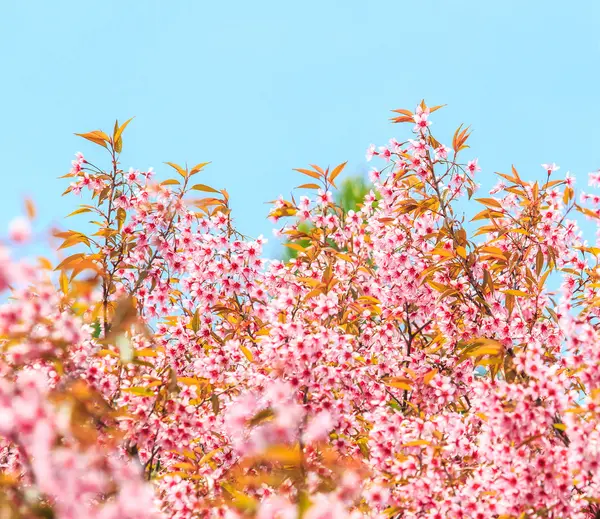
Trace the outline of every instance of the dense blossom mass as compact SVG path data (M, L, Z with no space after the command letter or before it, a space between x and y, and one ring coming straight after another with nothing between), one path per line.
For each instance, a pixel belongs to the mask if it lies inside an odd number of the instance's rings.
M60 260L16 261L20 248L30 240L34 206L27 203L28 219L14 219L0 253L0 288L5 302L0 308L0 516L4 518L117 519L166 518L348 519L371 518L543 518L584 519L600 517L600 449L599 246L584 241L573 216L578 212L591 220L600 219L600 195L590 192L575 200L574 177L558 178L556 164L544 164L537 182L522 180L516 169L502 175L488 197L469 202L482 206L469 225L456 210L457 201L474 196L479 165L476 159L462 159L470 132L460 127L446 146L432 136L430 117L438 108L420 104L415 111L396 110L393 122L410 124L410 139L367 148L367 157L378 165L369 174L374 186L357 211L344 211L333 202L335 180L345 167L297 169L307 180L296 199L275 201L270 216L297 255L288 262L262 260L263 238L250 239L235 231L227 192L196 182L207 163L187 169L168 162L176 177L159 182L151 170L120 169L123 126L117 123L111 136L99 130L81 135L106 151L110 166L104 170L78 153L68 174L67 194L81 194L86 202L72 214L89 216L92 231L58 230ZM600 173L592 173L589 186L599 187Z

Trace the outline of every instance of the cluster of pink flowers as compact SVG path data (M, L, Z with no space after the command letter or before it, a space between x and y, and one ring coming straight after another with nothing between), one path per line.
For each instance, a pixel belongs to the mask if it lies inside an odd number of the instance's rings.
M187 171L174 165L180 177L155 184L152 171L124 170L101 171L78 154L69 175L73 180L67 191L90 196L92 203L79 211L94 213L100 230L88 236L71 230L60 235L66 243L83 249L62 261L58 283L10 259L5 249L0 250L0 290L14 297L0 307L0 469L15 479L0 482L0 505L18 518L43 505L60 518L123 517L304 519L536 517L586 519L600 514L600 389L598 248L586 244L571 212L575 207L572 178L555 179L556 164L542 165L547 174L540 183L522 181L517 172L502 177L474 219L485 224L472 236L463 227L454 202L477 191L478 161L457 162L468 134L458 130L450 147L438 142L430 132L432 110L423 104L398 118L414 125L410 140L367 149L367 159L381 159L382 168L372 171L373 188L358 211L342 212L333 202L330 170L299 170L319 181L311 196L276 201L270 219L295 218L277 233L309 242L290 263L262 259L263 237L253 240L236 233L225 193L192 181L204 164ZM583 215L596 219L598 194L585 194ZM25 226L13 224L9 234L14 242L27 241ZM116 140L96 131L89 139L116 146ZM189 195L200 190L211 197L192 201ZM562 275L558 295L547 287ZM302 236L297 223L306 221L311 230Z
M72 418L75 411L78 375L77 367L65 373L58 373L54 359L66 358L78 349L82 343L90 342L90 329L75 316L61 309L55 288L39 280L35 292L31 289L13 293L14 299L0 307L0 333L3 338L3 356L0 366L0 471L6 475L13 474L22 477L22 492L12 495L16 510L30 506L42 512L47 507L52 507L57 517L72 519L83 517L103 519L122 518L138 519L159 516L152 489L141 477L141 468L114 450L106 450L99 441L83 448L76 435L89 432L72 427ZM115 496L106 503L101 497L110 493ZM66 394L61 395L59 389L71 386ZM34 281L34 274L30 272L30 281Z

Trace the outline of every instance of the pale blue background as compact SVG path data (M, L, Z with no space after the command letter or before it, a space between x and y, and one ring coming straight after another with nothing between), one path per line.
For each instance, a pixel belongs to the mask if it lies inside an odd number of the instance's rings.
M348 173L367 171L364 152L369 143L385 144L390 136L406 137L405 130L388 124L389 110L401 107L413 108L423 97L431 104L449 104L434 120L436 135L450 140L452 130L461 122L473 125L472 147L484 170L479 175L485 188L492 185L492 171L507 171L514 162L525 177L544 176L539 163L553 161L579 175L579 187L587 187L587 172L600 167L600 73L600 4L595 1L462 1L458 0L370 1L285 1L117 0L93 1L0 0L1 81L0 86L0 136L2 196L0 207L1 235L9 219L22 211L22 195L35 198L42 216L38 230L73 210L76 200L59 197L67 184L55 178L68 171L73 152L80 150L98 159L95 149L72 134L99 128L111 130L114 120L137 116L124 137L123 165L167 171L163 161L188 162L214 161L201 181L229 190L238 227L253 236L263 233L270 239L269 254L278 254L264 203L288 192L303 179L290 170L310 162L325 165L349 160Z

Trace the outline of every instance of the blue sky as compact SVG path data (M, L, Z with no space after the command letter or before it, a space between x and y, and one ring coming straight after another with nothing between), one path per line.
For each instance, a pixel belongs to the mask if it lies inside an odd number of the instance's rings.
M213 161L200 181L229 190L236 221L242 231L254 236L262 233L272 241L266 252L277 254L265 203L303 182L291 169L313 163L324 165L349 161L348 174L368 171L363 152L370 143L385 144L391 136L405 137L407 129L389 124L389 110L401 107L413 108L423 97L430 104L449 104L433 118L436 137L448 143L455 127L462 122L473 125L472 154L480 158L480 180L485 188L494 184L493 171L508 171L513 162L526 178L543 177L540 162L555 162L579 176L579 187L587 187L586 173L600 167L600 73L600 3L591 0L579 2L550 1L372 0L239 1L165 0L105 0L100 2L28 0L0 1L0 42L2 50L0 129L2 200L0 207L1 235L11 217L22 212L22 197L33 197L41 214L37 229L59 221L78 203L76 198L60 198L67 182L56 178L65 173L76 150L101 161L94 147L72 133L112 128L115 118L137 117L125 133L122 165L168 172L162 162L194 163Z

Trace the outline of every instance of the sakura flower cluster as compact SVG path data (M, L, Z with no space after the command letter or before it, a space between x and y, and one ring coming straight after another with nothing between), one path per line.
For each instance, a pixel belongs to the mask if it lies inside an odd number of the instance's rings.
M176 177L157 182L152 171L120 168L122 126L111 136L98 131L83 136L109 150L111 168L102 171L78 154L68 175L68 192L87 197L78 214L92 213L97 230L89 234L72 230L60 232L61 249L78 249L43 273L12 260L8 248L0 251L0 290L13 296L0 307L0 466L10 477L0 483L0 504L15 517L31 517L41 507L60 517L122 517L307 519L521 517L592 519L600 514L600 464L599 248L587 246L574 211L598 221L598 193L587 193L576 204L574 177L558 178L556 164L543 164L544 175L536 181L524 180L516 169L502 174L488 196L472 202L475 231L464 225L459 203L474 196L481 167L477 159L463 156L469 131L460 127L446 145L433 138L430 118L438 108L420 104L415 111L397 110L396 122L411 124L410 138L367 149L377 167L369 174L374 186L357 210L345 212L334 201L335 180L344 167L297 170L312 179L301 195L275 201L269 217L299 254L289 262L263 259L264 238L250 239L237 232L227 192L197 182L205 163L189 168L169 163ZM12 244L21 243L18 225L12 227ZM597 187L599 176L591 173L589 187Z

